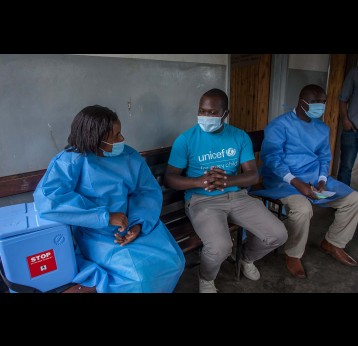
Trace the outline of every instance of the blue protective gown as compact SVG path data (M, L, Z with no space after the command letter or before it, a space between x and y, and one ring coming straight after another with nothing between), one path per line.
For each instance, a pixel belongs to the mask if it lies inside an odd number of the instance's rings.
M286 174L290 173L304 182L317 186L319 176L324 176L328 177L326 184L326 190L336 192L335 195L329 198L316 200L309 200L315 204L323 204L348 195L353 191L350 187L328 176L331 157L329 138L329 127L320 120L316 119L306 122L298 118L294 111L290 111L276 118L267 125L264 132L264 139L261 150L260 156L263 163L261 170L265 189L252 193L277 199L300 193L294 186L285 182L283 178Z
M129 292L172 292L184 268L185 260L182 252L164 224L159 219L162 203L162 191L145 161L138 152L126 144L123 153L115 157L100 157L91 153L86 156L76 153L63 151L53 158L45 174L34 192L34 200L41 217L67 224L74 225L74 237L77 244L76 257L79 272L73 281L88 286L96 286L97 292ZM136 240L122 247L114 241L118 227L109 225L109 212L124 212L128 218L128 229L135 224L142 224L142 231Z

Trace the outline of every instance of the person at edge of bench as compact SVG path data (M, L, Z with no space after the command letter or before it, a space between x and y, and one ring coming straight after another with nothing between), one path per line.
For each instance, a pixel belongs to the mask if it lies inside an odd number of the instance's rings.
M336 180L329 176L329 172L331 156L330 145L329 127L319 119L325 113L326 93L320 86L312 84L301 88L296 108L272 120L264 130L264 137L261 152L263 182L266 190L256 192L261 195L281 200L285 206L288 214L285 224L288 231L288 240L285 245L286 261L287 269L295 277L304 279L307 275L302 264L301 259L304 253L309 232L310 220L313 215L312 203L321 207L331 207L335 209L335 218L321 243L321 248L343 264L351 266L357 266L357 262L343 250L354 234L358 220L358 193L345 184ZM326 191L332 191L336 194L327 198L320 193Z
M258 182L259 175L257 169L251 140L246 132L223 122L229 114L228 98L225 92L219 89L212 89L201 95L198 112L197 124L180 135L174 141L165 176L165 183L170 187L177 190L185 190L185 209L195 231L203 242L199 272L199 293L217 293L214 282L223 261L230 255L233 245L228 226L228 220L245 228L248 232L241 263L243 274L252 281L260 279L260 273L253 263L284 243L287 239L287 232L282 222L269 211L259 199L249 196L245 188ZM243 173L238 173L241 166ZM185 169L185 176L180 175Z
M75 242L77 243L76 256L79 272L72 281L87 286L95 286L98 293L172 293L184 269L185 261L183 253L166 227L159 219L162 205L162 191L144 159L135 149L125 144L121 129L121 124L116 113L105 107L95 105L86 107L77 114L73 120L67 146L52 159L44 176L39 183L34 193L34 200L41 217L51 220L73 225Z

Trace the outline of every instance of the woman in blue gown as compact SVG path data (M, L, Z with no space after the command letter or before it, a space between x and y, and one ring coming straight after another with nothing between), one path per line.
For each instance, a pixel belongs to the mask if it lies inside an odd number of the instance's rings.
M41 217L72 225L76 244L76 258L79 272L73 281L86 286L96 286L97 292L105 293L124 292L128 293L141 292L164 292L168 293L173 291L184 268L185 260L181 250L160 218L162 202L162 192L160 187L142 156L131 147L125 144L121 131L121 124L116 113L105 107L97 105L86 107L76 115L71 126L67 147L52 159L44 176L34 192L34 200Z

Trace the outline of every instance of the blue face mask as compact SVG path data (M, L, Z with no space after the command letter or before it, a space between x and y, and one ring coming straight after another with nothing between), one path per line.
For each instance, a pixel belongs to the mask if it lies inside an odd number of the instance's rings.
M309 108L306 112L302 106L301 107L304 111L307 116L311 118L319 118L324 114L325 110L325 104L321 103L316 103L308 104L305 100L301 99L309 106Z
M123 153L125 141L114 143L113 144L103 141L102 142L106 144L112 145L112 151L110 152L104 151L104 150L100 148L103 151L103 155L107 157L111 157L118 156Z
M200 116L198 116L198 123L203 131L208 132L213 132L219 129L222 125L222 118L225 116L226 112L226 110L223 115L220 117Z

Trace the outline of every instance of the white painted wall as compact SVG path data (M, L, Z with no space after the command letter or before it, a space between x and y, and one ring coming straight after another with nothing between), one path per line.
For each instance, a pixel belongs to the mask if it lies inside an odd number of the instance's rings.
M227 85L227 64L210 64L203 61L219 61L225 55L177 55L168 57L168 61L155 59L145 59L65 54L0 54L0 115L1 119L0 134L0 176L12 175L46 168L51 158L66 145L71 123L75 114L86 106L96 104L105 106L116 111L120 118L127 143L139 151L170 145L179 134L195 124L199 99L204 92L212 88L220 88L224 90ZM161 55L160 59L164 59L168 56ZM191 59L198 62L182 61Z
M329 64L329 54L289 54L289 58L288 67L290 69L296 69L303 70L316 71L327 72Z
M85 55L94 56L113 57L126 58L143 59L159 60L168 61L191 62L213 64L228 65L228 54L74 54L77 55Z
M330 54L273 54L272 58L271 71L270 91L269 112L268 120L270 121L279 115L295 107L297 103L298 94L304 85L311 84L317 84L325 88L327 82Z

